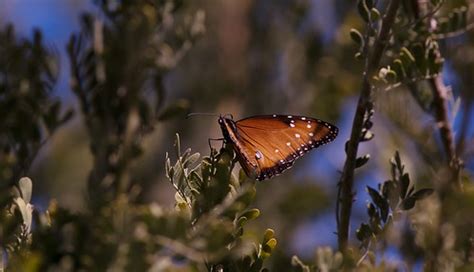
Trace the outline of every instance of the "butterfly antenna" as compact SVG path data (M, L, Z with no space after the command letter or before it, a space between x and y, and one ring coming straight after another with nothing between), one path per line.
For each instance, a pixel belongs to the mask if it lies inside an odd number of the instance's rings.
M189 118L195 116L210 116L219 117L220 115L213 113L189 113L186 118Z

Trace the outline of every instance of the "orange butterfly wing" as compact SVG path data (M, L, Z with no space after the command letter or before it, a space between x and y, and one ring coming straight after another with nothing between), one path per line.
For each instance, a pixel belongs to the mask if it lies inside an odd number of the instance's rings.
M338 133L338 127L321 120L302 116L280 115L265 115L251 117L237 121L234 129L236 140L232 139L241 164L245 172L250 176L256 176L258 180L263 180L279 174L292 166L295 160L309 151L319 146L330 142L335 139Z

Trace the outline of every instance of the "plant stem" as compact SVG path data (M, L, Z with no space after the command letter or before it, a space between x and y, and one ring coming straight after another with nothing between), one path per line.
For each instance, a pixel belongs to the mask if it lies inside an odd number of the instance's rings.
M449 120L448 116L447 103L448 90L442 81L441 75L439 75L434 78L430 79L429 82L431 88L434 95L435 115L436 121L438 125L441 137L446 154L449 161L455 158L454 140L453 134Z
M462 189L459 176L462 163L457 156L456 153L452 128L448 115L448 91L442 80L441 73L434 78L428 80L434 96L433 104L435 109L434 116L436 121L447 158L448 166L451 172L451 183L442 185L444 191L448 188L445 187L452 185L452 188L458 190Z
M339 184L340 196L340 211L338 211L338 242L340 251L345 252L348 245L349 229L353 198L353 185L355 165L360 138L364 123L364 116L368 110L372 108L372 99L373 85L369 82L374 72L376 72L389 39L392 26L394 22L400 4L400 0L391 0L388 5L384 17L383 17L380 31L374 43L373 47L365 68L362 85L356 111L353 121L352 129L350 138L348 142L346 152L347 154L345 163Z
M442 72L441 72L428 80L429 85L433 94L434 116L436 122L439 129L440 136L447 159L448 165L451 171L452 179L455 187L460 188L459 179L459 174L461 166L461 161L457 158L454 140L454 136L448 114L448 95L449 91L442 81ZM431 24L431 20L434 13L428 10L426 5L423 1L417 0L412 2L418 7L414 15L416 19L421 18L426 18L425 22L430 32L434 32L436 30L434 24ZM441 58L441 54L438 49L436 53L438 58Z
M449 220L449 215L450 211L447 208L445 201L453 192L461 189L461 184L459 180L459 176L462 162L457 158L452 127L448 115L448 88L444 85L441 72L434 77L427 80L433 95L434 116L443 146L451 176L447 180L450 182L442 182L438 189L438 195L441 206L439 213L440 221L439 226L446 224ZM432 248L430 254L427 254L428 258L426 259L425 270L429 271L436 268L443 253L444 238L439 231L437 235L431 239L436 242ZM413 0L418 6L418 13L415 14L416 17L420 17L424 14L429 14L427 7L421 0ZM431 17L428 17L425 23L431 33L436 30L434 26L431 22ZM441 59L441 52L437 50L437 57Z

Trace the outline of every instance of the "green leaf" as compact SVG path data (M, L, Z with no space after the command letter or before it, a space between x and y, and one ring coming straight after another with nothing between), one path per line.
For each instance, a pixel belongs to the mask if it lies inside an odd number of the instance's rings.
M367 209L369 217L372 217L370 218L377 216L377 210L374 204L373 203L369 203L367 206Z
M415 58L416 65L422 76L426 76L428 70L427 63L425 55L426 55L425 49L420 43L416 44L412 47L412 51Z
M440 33L446 33L450 32L450 23L448 18L441 18L438 20L438 24L437 31Z
M392 167L396 170L397 170L401 173L403 172L404 166L402 164L399 152L397 151L396 151L394 156L391 161Z
M407 76L406 73L405 69L404 69L402 61L400 59L396 59L393 61L392 68L395 72L396 72L398 80L402 80Z
M383 197L388 199L389 197L395 189L395 187L394 183L390 180L386 180L383 184L382 187L381 192L382 190L382 195Z
M367 186L367 190L374 203L375 203L380 210L381 214L381 217L384 222L386 221L388 215L389 209L388 201L383 197L379 194L379 192L369 186Z
M23 224L27 227L28 231L31 229L32 219L33 206L27 203L21 198L15 198L15 200L14 200L21 214L23 220Z
M356 29L352 28L350 31L350 36L353 41L358 45L361 47L363 47L364 43L364 39L361 33Z
M356 236L359 241L364 241L371 237L373 234L372 230L368 224L362 223L358 229L356 231Z
M464 30L467 26L467 14L468 8L465 6L461 6L456 12L458 15L459 13L459 23L458 27L461 29L464 28Z
M459 13L455 11L453 11L453 12L449 14L450 28L453 31L457 30L459 28L461 20L461 17Z
M19 180L19 188L23 199L26 203L30 203L32 194L32 181L31 179L27 177L24 177Z
M366 186L366 189L370 196L373 202L379 207L385 204L381 204L384 202L384 198L380 195L378 191L374 189L369 186Z
M186 158L183 164L185 168L189 167L193 165L198 161L200 157L200 153L195 153Z
M364 165L368 162L370 158L370 154L366 154L366 155L357 158L355 163L355 167L358 168Z
M415 189L415 187L413 186L411 186L408 191L407 194L409 196L411 196L413 193Z
M412 197L407 197L402 201L401 206L400 206L402 210L408 210L412 209L415 205L416 201L416 198Z
M249 272L259 272L263 265L263 259L259 258L257 259L256 259L254 263L252 265L249 270Z
M246 217L249 221L250 220L257 218L260 214L260 213L259 209L251 209L247 211L240 216Z
M268 241L274 237L274 230L269 228L267 230L266 228L263 239L263 243L261 244L266 244Z
M251 204L251 203L254 199L256 194L256 189L253 187L252 187L247 190L240 196L236 199L236 202L238 202L242 203L244 207L246 207Z
M296 255L293 255L291 259L291 264L293 268L293 271L298 272L310 272L310 270L309 266L305 265Z
M433 189L429 188L424 188L426 189L421 189L415 192L411 197L415 198L416 200L420 200L425 198L431 195L434 191Z
M237 221L236 225L239 227L245 226L243 225L248 221L247 217L243 216L241 216Z
M370 13L370 17L373 22L378 21L381 17L381 15L379 11L375 8L371 8Z
M398 77L396 72L393 70L389 69L387 72L385 77L388 82L393 84L394 83L396 82Z
M262 246L262 251L260 255L260 258L266 258L270 256L272 252L275 248L277 244L277 240L274 238L272 238L264 244Z
M372 1L363 0L359 0L357 5L358 11L363 20L368 23L369 21L370 23L370 10L367 2L371 2Z
M413 55L408 48L404 47L401 48L400 57L401 59L404 64L410 64L415 62L415 59Z
M241 266L241 270L244 271L249 270L252 262L252 257L247 255L243 257Z
M360 140L363 142L372 140L374 137L375 136L373 132L369 130L367 130L365 134L364 134L362 139Z
M407 196L407 192L410 185L410 180L409 175L407 172L400 177L400 198L403 199Z

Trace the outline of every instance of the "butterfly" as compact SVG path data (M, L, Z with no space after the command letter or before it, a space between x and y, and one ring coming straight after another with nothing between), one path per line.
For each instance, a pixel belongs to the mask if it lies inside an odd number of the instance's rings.
M303 116L283 115L262 115L249 117L241 120L235 121L230 117L220 116L218 122L221 128L225 142L231 144L241 165L247 176L261 180L268 179L283 172L288 169L294 164L295 160L311 150L334 140L338 133L338 128L330 123L317 119Z

